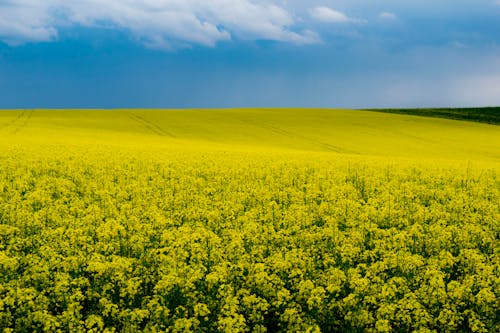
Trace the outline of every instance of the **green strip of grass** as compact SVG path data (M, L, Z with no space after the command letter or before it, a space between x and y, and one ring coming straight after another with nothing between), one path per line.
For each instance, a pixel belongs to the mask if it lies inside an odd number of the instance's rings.
M481 108L428 108L406 109L367 109L367 111L372 111L388 113L411 115L419 116L432 117L445 118L457 120L471 121L496 125L500 125L500 107L485 107Z

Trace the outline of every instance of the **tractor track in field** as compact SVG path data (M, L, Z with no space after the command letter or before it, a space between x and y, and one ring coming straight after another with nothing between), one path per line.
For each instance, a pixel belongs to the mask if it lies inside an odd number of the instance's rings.
M322 141L292 132L286 130L276 126L275 125L258 123L251 121L245 121L248 123L252 123L252 125L269 130L274 133L283 136L291 138L298 138L307 142L311 143L324 149L330 151L340 153L356 153L342 148Z
M1 127L0 128L1 130L6 129L8 133L8 134L15 135L25 128L35 112L32 110L24 110L19 114L12 120Z
M293 138L298 138L305 141L312 143L321 147L327 150L336 152L341 153L345 153L346 151L347 150L341 148L312 138L288 131L272 125L267 125L269 126L265 126L275 133L279 134Z
M26 111L27 110L24 110L21 112L13 119L0 127L0 129L8 128L16 123L19 119L23 117L23 116Z
M20 122L22 123L17 124L17 126L13 129L12 134L14 134L14 135L18 133L26 127L28 123L31 119L33 115L34 111L33 110L29 110L21 120L20 118Z
M173 134L164 130L164 129L152 122L132 112L128 112L128 117L148 130L149 132L159 136L167 136L173 138L177 137Z

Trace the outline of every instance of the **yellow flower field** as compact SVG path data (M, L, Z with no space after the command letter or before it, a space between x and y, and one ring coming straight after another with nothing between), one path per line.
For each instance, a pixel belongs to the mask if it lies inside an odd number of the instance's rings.
M0 332L345 332L500 332L500 126L458 121L350 110L245 109L235 110L0 111Z

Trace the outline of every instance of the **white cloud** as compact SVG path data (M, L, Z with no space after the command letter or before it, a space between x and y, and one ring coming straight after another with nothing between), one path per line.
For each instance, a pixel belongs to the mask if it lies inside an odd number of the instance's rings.
M108 0L74 0L70 1L60 0L5 0L0 3L0 40L12 45L30 42L50 41L57 37L58 27L75 25L123 29L128 30L142 42L150 47L159 48L168 48L196 44L212 46L221 41L228 40L235 36L246 39L264 39L302 44L319 42L318 36L312 31L294 31L295 17L283 7L268 2L248 0Z
M394 20L398 18L396 14L389 12L383 12L378 15L379 19L386 20Z
M0 40L12 45L22 44L27 40L38 42L49 41L57 36L57 30L51 24L51 18L47 10L47 5L34 0L25 0L21 1L6 1L0 2Z
M310 9L310 14L312 18L318 21L328 23L363 23L366 21L352 18L341 12L326 6L318 6Z

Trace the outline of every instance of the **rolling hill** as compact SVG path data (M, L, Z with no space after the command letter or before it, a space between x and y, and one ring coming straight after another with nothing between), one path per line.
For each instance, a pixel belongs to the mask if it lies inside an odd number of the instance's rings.
M0 135L3 144L54 144L59 143L72 144L159 147L164 146L205 150L219 149L259 151L291 151L336 153L357 156L371 156L418 159L443 159L500 162L500 127L494 125L444 119L364 111L313 109L235 109L231 110L118 110L108 111L86 110L40 110L0 111Z

